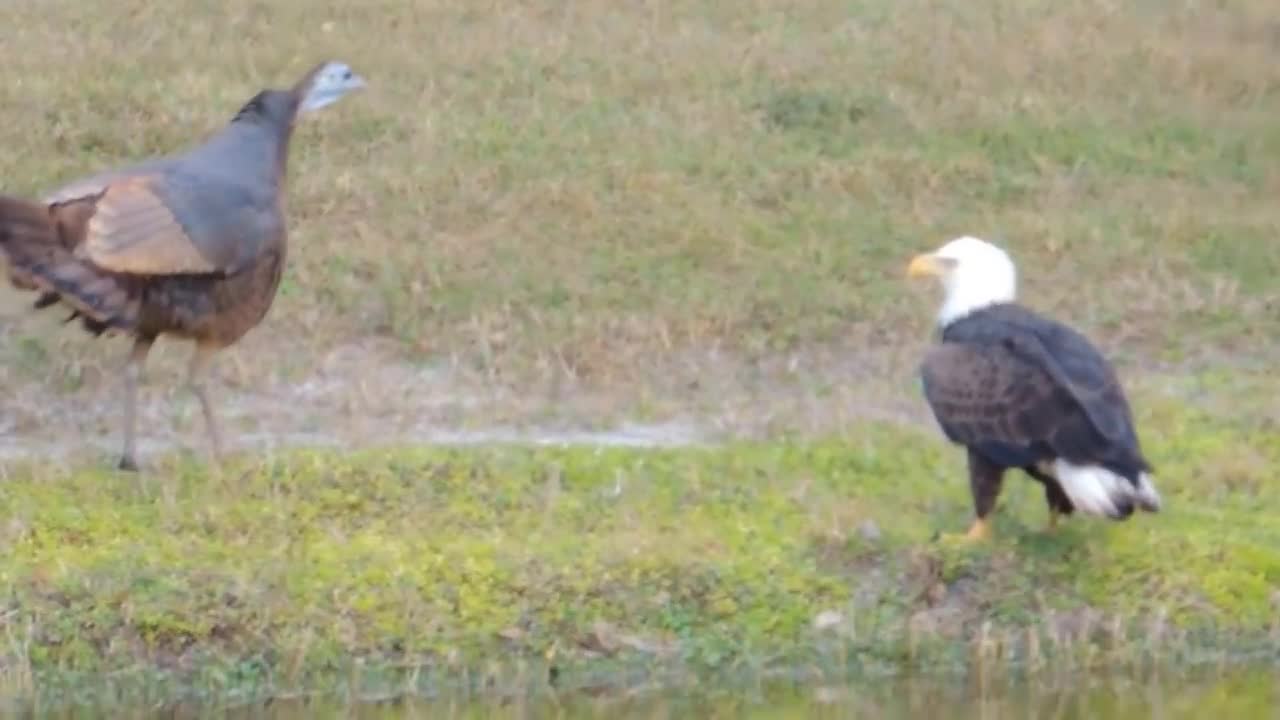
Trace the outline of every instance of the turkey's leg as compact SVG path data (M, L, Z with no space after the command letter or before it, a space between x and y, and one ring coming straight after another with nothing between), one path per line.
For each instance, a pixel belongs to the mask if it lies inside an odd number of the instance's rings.
M219 347L212 344L197 342L189 367L188 378L188 385L199 401L201 406L207 428L214 464L220 464L222 457L222 446L220 429L206 387L206 380L210 364Z
M137 396L139 381L146 357L153 343L155 338L150 336L137 336L125 366L124 430L123 447L118 466L121 470L137 472L138 468L136 457Z

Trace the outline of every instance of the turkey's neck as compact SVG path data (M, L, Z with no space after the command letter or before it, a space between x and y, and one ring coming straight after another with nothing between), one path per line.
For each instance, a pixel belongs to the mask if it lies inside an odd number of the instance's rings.
M292 131L292 126L256 119L252 120L237 120L229 125L203 148L208 154L210 162L234 171L242 176L255 176L277 187L282 183L286 175L289 147Z

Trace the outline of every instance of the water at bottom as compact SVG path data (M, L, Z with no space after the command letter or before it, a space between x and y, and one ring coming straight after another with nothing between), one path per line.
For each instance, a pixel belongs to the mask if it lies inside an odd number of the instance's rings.
M335 717L361 718L469 720L483 718L562 718L566 720L585 720L595 718L661 720L681 718L874 718L878 720L901 718L954 718L958 720L1051 719L1127 720L1280 719L1280 668L1254 669L1144 677L1072 675L1018 682L994 678L960 682L935 679L906 679L864 680L848 685L815 685L776 683L755 688L716 689L595 694L577 693L499 701L448 702L406 699L389 702L348 704L329 701L292 701L245 707L221 716L286 720Z

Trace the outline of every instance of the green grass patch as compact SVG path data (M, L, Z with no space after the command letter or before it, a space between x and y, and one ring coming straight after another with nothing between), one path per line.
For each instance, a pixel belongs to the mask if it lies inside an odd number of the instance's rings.
M1054 536L1041 533L1045 512L1038 486L1011 478L990 546L965 549L937 535L964 529L970 510L961 457L929 435L869 425L840 440L664 450L566 448L407 449L349 454L296 451L214 477L181 462L143 478L85 468L58 475L34 468L14 472L0 488L6 669L12 690L22 690L24 678L50 688L138 671L209 688L288 692L358 676L480 688L480 677L538 678L555 668L560 682L603 675L624 683L623 669L703 675L817 665L824 668L962 666L977 652L988 662L1027 668L1054 658L1103 662L1164 661L1212 649L1236 652L1278 647L1275 604L1280 596L1280 531L1269 521L1280 507L1259 481L1280 469L1280 449L1262 442L1262 434L1159 406L1143 420L1168 510L1120 524L1077 518Z

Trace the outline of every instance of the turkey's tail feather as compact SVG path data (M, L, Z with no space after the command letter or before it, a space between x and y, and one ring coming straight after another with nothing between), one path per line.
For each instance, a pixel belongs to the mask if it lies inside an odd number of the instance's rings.
M68 240L46 206L22 199L0 195L0 252L8 262L10 282L19 289L41 291L33 306L37 309L46 308L62 301L74 310L68 321L80 318L85 329L98 336L110 328L131 329L136 323L140 305L127 279L104 271L75 256Z

